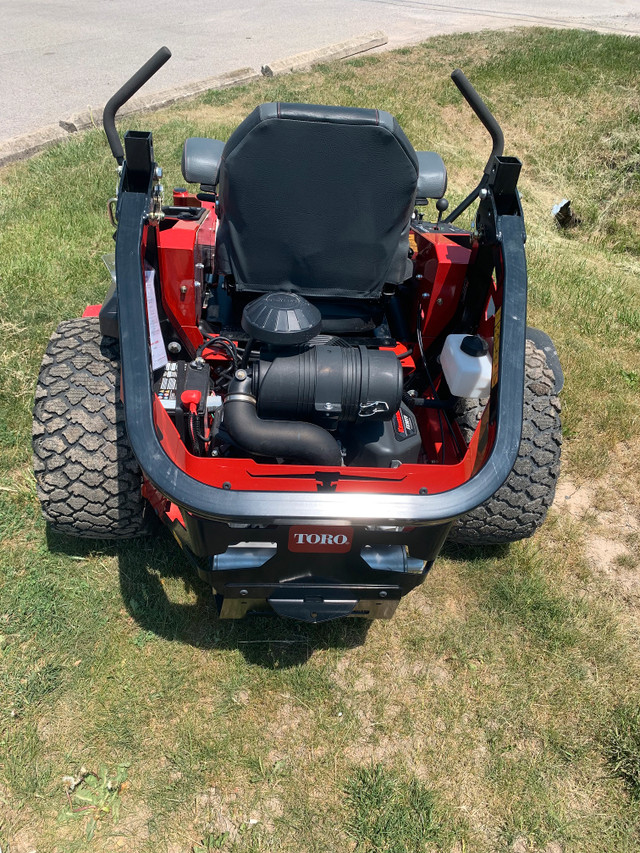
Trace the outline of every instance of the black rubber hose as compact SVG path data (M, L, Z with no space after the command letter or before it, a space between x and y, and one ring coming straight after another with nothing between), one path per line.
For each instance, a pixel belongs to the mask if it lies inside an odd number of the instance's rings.
M301 421L269 420L260 419L257 414L255 398L250 394L251 381L233 379L229 387L229 394L224 405L224 426L230 437L245 451L260 456L283 458L295 463L338 467L342 466L342 456L338 444L328 431L317 425Z
M121 141L115 125L115 118L117 111L171 58L171 51L164 45L108 100L103 112L103 126L113 155L120 166L124 160L124 153Z

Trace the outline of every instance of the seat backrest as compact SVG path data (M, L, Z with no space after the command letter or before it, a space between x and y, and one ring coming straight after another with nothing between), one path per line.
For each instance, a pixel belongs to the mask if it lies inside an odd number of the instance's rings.
M277 103L259 105L238 127L224 146L219 169L219 223L216 250L219 271L233 276L237 290L260 292L275 290L297 292L312 297L377 299L386 283L399 283L407 277L408 231L416 193L419 168L416 153L394 118L387 112L365 109Z

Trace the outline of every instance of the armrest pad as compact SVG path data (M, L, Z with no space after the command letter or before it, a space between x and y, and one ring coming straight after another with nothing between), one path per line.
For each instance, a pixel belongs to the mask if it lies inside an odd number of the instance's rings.
M218 169L225 142L213 139L193 137L185 141L182 160L182 174L187 182L207 185L212 187L217 184L218 176Z
M417 151L417 155L419 167L419 172L416 197L416 204L426 204L428 199L437 199L443 197L447 186L447 174L445 165L439 154L433 152Z

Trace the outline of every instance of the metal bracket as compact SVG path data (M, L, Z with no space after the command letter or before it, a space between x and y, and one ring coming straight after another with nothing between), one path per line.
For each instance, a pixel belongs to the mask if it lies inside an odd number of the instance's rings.
M117 228L116 205L117 207L118 197L113 197L108 200L107 205L107 212L109 220L111 224L114 228Z
M389 412L389 404L385 401L370 401L365 403L361 403L359 409L358 413L360 417L370 417L376 414Z

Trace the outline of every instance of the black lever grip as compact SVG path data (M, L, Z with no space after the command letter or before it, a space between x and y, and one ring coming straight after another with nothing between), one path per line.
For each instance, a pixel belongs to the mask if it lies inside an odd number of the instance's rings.
M124 153L121 141L115 125L115 118L117 111L171 58L171 51L164 45L111 97L104 108L103 117L103 125L112 153L120 166L124 159Z
M487 106L471 83L460 69L456 69L451 73L451 78L463 96L489 133L493 141L493 146L488 165L490 164L494 156L502 156L504 149L504 136L501 128L497 121Z

